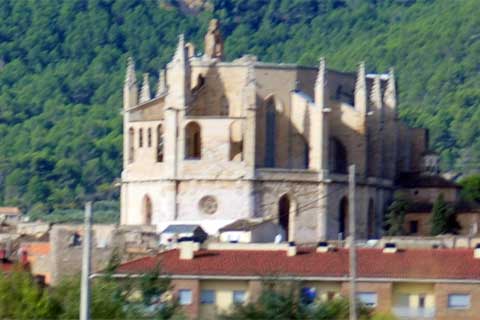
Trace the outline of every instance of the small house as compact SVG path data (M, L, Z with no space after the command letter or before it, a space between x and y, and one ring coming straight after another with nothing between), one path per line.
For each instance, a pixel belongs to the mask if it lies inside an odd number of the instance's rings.
M176 242L179 240L183 240L185 239L192 240L196 242L203 242L207 239L208 235L203 229L200 225L194 224L171 224L165 229L161 232L160 241L161 244L168 244Z
M271 221L241 219L225 226L219 230L221 242L240 243L259 243L278 242L285 241L285 233L279 225Z

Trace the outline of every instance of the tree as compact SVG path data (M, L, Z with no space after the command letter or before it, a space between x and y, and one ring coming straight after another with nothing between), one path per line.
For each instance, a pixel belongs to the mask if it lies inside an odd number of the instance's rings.
M57 319L61 309L61 305L51 296L49 292L40 287L34 280L31 275L18 265L13 271L8 273L0 273L0 319L17 319L21 320L36 319Z
M259 320L263 319L276 320L294 319L303 320L329 320L333 319L340 320L347 320L349 317L349 303L347 299L343 298L337 298L327 302L320 302L316 300L302 299L299 283L293 282L289 283L269 281L264 284L263 289L257 301L252 302L242 305L236 305L232 312L220 316L221 320ZM373 319L371 309L364 307L360 303L358 307L359 319L363 320Z
M454 234L458 233L460 226L456 219L456 215L453 207L444 201L444 197L442 193L440 193L434 203L431 214L431 234L434 235L445 234L449 233Z
M386 213L385 221L386 235L391 236L397 236L405 234L404 226L405 216L407 212L408 208L408 202L404 199L398 196L392 203L387 210L387 215Z
M472 175L465 178L461 180L459 184L462 186L461 195L462 200L470 202L474 201L479 202L480 202L480 174L475 174L477 175Z

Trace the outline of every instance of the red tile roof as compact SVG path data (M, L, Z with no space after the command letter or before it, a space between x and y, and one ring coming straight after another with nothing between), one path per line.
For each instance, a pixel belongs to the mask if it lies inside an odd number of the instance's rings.
M152 257L147 257L131 261L123 264L117 269L117 273L124 274L139 274L154 270L157 265L161 265L161 270L167 274L174 275L231 276L281 276L314 277L344 277L348 276L349 261L347 249L341 249L325 253L317 253L311 249L300 249L296 256L288 257L285 251L223 250L201 250L195 253L194 260L179 260L179 249L174 249ZM480 279L480 259L474 259L472 249L417 249L401 250L395 253L383 253L381 249L357 249L358 265L357 273L359 277L368 278L453 279Z

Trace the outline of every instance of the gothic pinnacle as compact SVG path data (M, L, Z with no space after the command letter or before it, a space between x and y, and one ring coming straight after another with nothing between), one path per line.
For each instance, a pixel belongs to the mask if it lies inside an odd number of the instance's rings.
M141 91L140 99L140 103L143 103L148 101L152 98L151 97L149 82L149 77L148 73L144 73L143 81Z

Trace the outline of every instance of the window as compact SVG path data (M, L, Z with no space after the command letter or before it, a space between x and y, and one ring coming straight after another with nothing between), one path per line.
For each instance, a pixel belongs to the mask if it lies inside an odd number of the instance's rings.
M424 294L420 294L418 298L418 307L421 308L425 308L426 298Z
M233 291L233 303L236 304L244 304L246 300L246 296L245 291Z
M152 132L151 128L148 128L147 139L148 148L149 147L151 147L152 143Z
M143 147L143 129L140 129L139 132L139 146L140 148Z
M365 306L373 308L377 306L377 293L371 292L358 292L357 295L358 300Z
M178 292L178 300L180 305L188 305L192 303L192 291L189 289L180 289Z
M315 301L317 294L316 288L310 287L305 287L301 289L300 298L302 303L307 305L310 304L311 304Z
M329 166L330 170L334 173L341 174L347 174L348 168L348 159L347 150L343 143L339 139L335 138L331 138L329 147L330 151L329 158Z
M328 292L327 293L327 301L332 301L335 297L336 293L335 295L335 292L330 291Z
M202 304L214 304L215 302L215 291L213 290L203 290L201 291L200 302Z
M70 246L81 246L82 242L81 235L80 237L79 233L76 232L71 236L70 241Z
M134 130L133 128L129 128L128 141L129 148L128 149L128 162L131 163L134 161Z
M201 130L199 125L195 122L189 122L185 129L185 159L201 159Z
M417 220L413 220L409 222L410 235L411 234L416 234L418 231L418 222Z
M157 162L163 162L164 155L164 151L163 132L162 125L159 125L157 128Z
M276 108L274 98L270 97L266 102L266 106L265 113L266 111L265 122L265 148L264 167L275 167L276 141Z
M449 294L448 297L448 308L453 309L466 309L470 308L470 294Z

